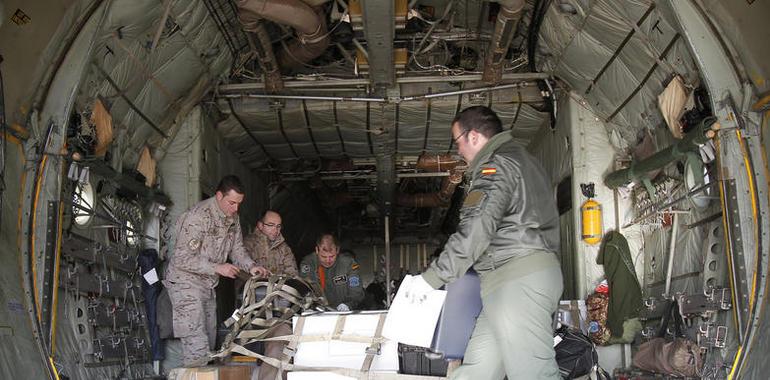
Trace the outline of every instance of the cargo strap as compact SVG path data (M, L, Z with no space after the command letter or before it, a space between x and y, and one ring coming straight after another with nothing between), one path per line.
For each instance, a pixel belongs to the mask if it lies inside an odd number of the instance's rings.
M348 315L339 315L333 331L328 334L302 335L307 316L299 316L294 327L294 334L281 336L269 337L281 323L289 323L294 316L306 310L323 309L326 303L324 299L315 295L313 287L301 280L311 290L306 296L285 283L289 278L279 276L272 276L268 281L251 279L245 284L244 291L243 306L234 312L226 323L232 330L225 338L222 348L216 353L212 354L210 358L226 358L233 353L237 353L259 359L265 364L278 368L275 380L280 380L284 371L330 372L360 380L439 380L444 378L432 376L408 375L392 373L370 372L375 356L381 354L381 346L387 340L382 335L386 313L380 315L374 336L368 337L343 333ZM369 344L366 349L366 356L360 369L333 367L320 367L300 366L290 363L300 342L330 341L331 340ZM284 341L288 342L280 358L268 357L249 350L244 346L257 341ZM266 287L266 296L257 302L255 289L259 287ZM278 307L273 304L276 297L289 301L290 307ZM280 317L275 316L280 312Z
M361 370L363 372L367 372L369 371L375 355L379 355L381 352L381 346L382 332L386 315L386 313L382 313L379 317L378 324L374 335L370 341L371 344L366 350L367 355L362 365Z
M582 326L581 321L580 310L579 305L577 300L571 300L570 303L570 312L572 320L573 326L582 331Z
M245 283L242 307L236 310L233 314L224 324L232 329L225 338L220 350L204 360L207 361L211 358L223 358L239 350L246 350L243 346L257 341L268 340L288 340L286 339L268 338L280 325L290 323L292 318L297 314L305 310L325 307L325 300L315 295L313 286L301 279L282 276L271 276L268 280L251 278ZM296 349L297 342L292 343L289 339L289 344L283 355L282 360L272 359L278 362L288 362L293 356L293 350ZM305 295L293 287L287 284L287 280L298 281L308 289ZM257 301L256 289L260 287L265 287L265 297ZM278 299L286 301L292 306L288 307L277 307L274 302ZM278 375L281 374L285 366L279 365ZM300 332L303 321L297 324Z
M320 367L300 366L283 362L276 359L264 356L249 350L241 346L233 347L232 351L240 354L257 358L270 365L287 370L292 371L321 372L332 373L353 378L359 380L441 380L447 378L433 376L411 375L402 374L365 371L347 368L335 367Z

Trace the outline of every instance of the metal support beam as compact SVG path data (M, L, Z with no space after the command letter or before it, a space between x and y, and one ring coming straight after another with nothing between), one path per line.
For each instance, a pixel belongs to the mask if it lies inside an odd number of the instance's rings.
M380 210L383 215L389 215L395 200L395 188L397 180L396 177L395 160L393 155L381 155L376 158L377 164L377 188L380 198Z
M357 174L349 173L347 174L339 174L321 175L319 180L326 181L354 180L367 179L374 179L379 178L374 174ZM395 174L397 179L406 178L430 178L447 177L451 174L448 172L426 172L404 173ZM281 176L281 182L296 182L309 181L313 179L313 176L294 176L290 174L284 173Z
M723 34L699 2L669 0L664 3L675 16L687 42L711 97L712 108L722 128L717 137L719 180L730 187L721 190L728 261L734 265L730 268L733 293L735 325L745 321L745 325L739 325L738 339L740 347L734 353L734 357L727 356L724 364L732 366L729 379L765 377L767 364L763 355L749 355L753 349L765 346L770 323L770 312L766 309L767 273L770 266L768 250L770 243L770 226L767 169L764 163L767 157L762 151L758 115L748 112L749 101L754 95L742 76L737 57L733 55ZM735 291L745 289L748 294L747 300Z
M367 47L369 68L369 75L371 83L376 89L380 89L387 90L395 85L395 74L393 54L394 24L394 13L395 15L394 3L390 1L368 0L362 0L362 6L364 22L364 30L367 43Z
M469 94L487 92L526 87L527 83L513 83L509 84L444 92L434 94L430 93L419 95L400 97L352 97L330 96L292 95L254 94L243 94L221 95L220 97L228 100L236 98L273 99L296 100L306 100L360 102L373 103L393 103L397 104L401 102L414 101L419 101L429 99Z
M35 142L38 149L60 151L66 142L67 130L75 101L96 45L112 3L108 1L93 1L94 6L84 10L87 16L78 20L65 38L65 42L50 70L41 81L29 122L28 129L45 138ZM47 165L48 155L35 157L37 149L30 149L27 155L25 190L29 194L35 189L44 189L34 196L27 196L21 206L19 226L25 226L21 229L20 252L22 286L31 335L39 356L35 358L34 353L28 352L32 360L24 364L34 368L42 364L46 379L58 379L59 375L52 359L53 352L49 349L47 336L51 331L45 331L41 322L41 310L38 301L38 291L42 289L42 273L53 268L46 267L39 261L40 244L44 243L45 224L42 219L47 210L40 206L51 200L56 200L56 195L61 193L61 183L62 159L52 159Z
M370 84L369 80L363 79L320 79L316 80L292 80L284 82L284 88L290 89L311 88L365 86ZM482 74L464 74L466 75L444 76L420 76L400 77L394 80L398 84L432 83L455 82L479 82L482 78ZM245 93L256 91L264 91L266 85L262 82L252 82L250 83L239 83L223 84L218 86L216 93L220 94ZM550 74L546 73L507 73L502 76L502 82L517 82L541 80L550 78Z
M387 214L384 218L385 259L385 266L384 270L386 279L386 297L385 302L387 307L389 308L391 301L391 277L390 254L390 242L390 224L389 226L390 219ZM376 255L375 258L376 261Z

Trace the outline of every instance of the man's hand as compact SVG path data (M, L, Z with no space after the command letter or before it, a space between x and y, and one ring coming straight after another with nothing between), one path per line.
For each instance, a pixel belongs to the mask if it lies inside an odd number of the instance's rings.
M257 276L262 278L267 277L272 273L267 269L261 266L255 266L257 265L250 267L249 273L253 276Z
M229 278L236 278L240 269L233 265L228 263L223 263L225 264L220 264L215 267L215 272L220 275Z
M349 306L343 303L342 303L338 305L336 309L337 311L344 312L350 311L350 310Z
M429 293L435 289L425 281L421 275L413 277L411 282L406 290L405 294L408 300L412 303L421 303L425 301Z

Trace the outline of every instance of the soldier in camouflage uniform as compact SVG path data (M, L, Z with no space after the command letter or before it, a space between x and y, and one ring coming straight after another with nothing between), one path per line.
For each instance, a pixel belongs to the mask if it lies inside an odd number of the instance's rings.
M237 213L238 208L244 197L240 180L234 176L226 176L220 182L217 188L216 195L197 204L179 217L176 227L176 244L166 272L164 283L168 290L173 310L173 325L174 335L182 340L183 365L188 366L206 363L196 363L206 357L209 350L214 348L216 333L216 297L214 289L220 275L234 279L241 269L254 275L265 276L270 273L263 267L259 266L248 256L243 247L241 228ZM229 256L234 264L225 263Z
M272 273L277 274L283 274L291 276L297 276L298 272L295 258L291 249L285 240L281 233L282 227L282 218L276 211L268 210L262 215L253 232L244 239L244 246L251 258L265 267Z
M283 274L297 277L298 273L296 262L291 249L285 241L281 233L282 225L282 218L276 211L268 210L260 218L254 231L244 239L244 246L251 258L265 266L271 272L275 274ZM288 341L266 341L265 346L265 356L280 359ZM259 380L272 380L276 378L277 369L263 362L259 370ZM291 328L288 324L281 324L266 337L284 336L293 334ZM281 374L286 380L286 373Z
M359 265L351 255L339 255L339 245L335 237L330 234L323 234L318 238L314 254L310 254L304 257L301 264L301 276L306 278L310 281L319 285L330 306L334 307L341 311L345 311L357 309L365 296L359 273Z

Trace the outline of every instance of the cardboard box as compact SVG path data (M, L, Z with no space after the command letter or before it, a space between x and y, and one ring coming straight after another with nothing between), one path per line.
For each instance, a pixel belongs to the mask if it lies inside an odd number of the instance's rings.
M212 366L192 368L177 368L170 371L168 378L170 380L250 380L254 366L252 365L227 365L223 366Z
M294 365L313 367L336 367L360 370L366 356L366 350L371 344L330 339L321 341L303 342L298 344L294 360ZM380 317L385 311L345 314L345 324L341 335L354 335L364 337L373 337ZM334 331L338 318L344 313L326 312L305 317L304 326L300 335L331 335ZM370 371L397 372L399 368L398 361L397 342L387 341L381 345L380 354L375 356ZM295 330L297 325L295 316L294 322Z
M228 365L218 367L219 380L250 380L254 366L250 365Z
M288 375L287 380L357 380L356 378L352 377L345 376L334 373L328 372L319 372L313 371L311 372L289 372Z

